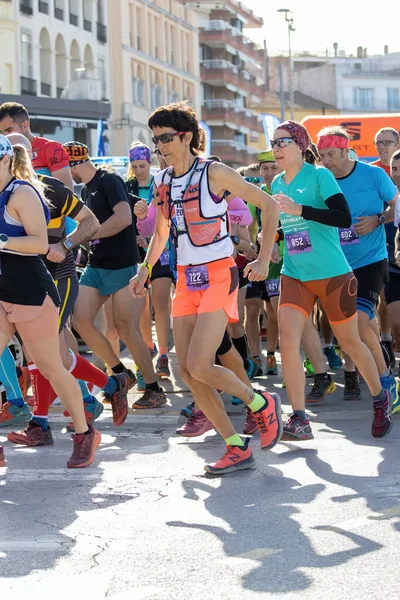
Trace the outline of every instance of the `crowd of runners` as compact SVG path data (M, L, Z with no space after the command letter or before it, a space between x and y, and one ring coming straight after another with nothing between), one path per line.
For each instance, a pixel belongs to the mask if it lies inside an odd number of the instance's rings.
M192 401L182 412L187 419L176 434L193 438L215 428L227 444L222 458L204 468L217 475L254 466L250 441L256 432L264 451L283 440L302 441L314 438L306 411L306 405L319 403L337 387L328 370L345 369L344 401L360 400L360 377L372 396L372 436L379 439L391 432L393 413L400 410L394 349L400 348L400 253L397 198L400 187L400 141L398 131L388 126L375 133L378 160L371 165L358 160L345 129L331 126L320 131L314 145L305 127L293 121L282 122L273 133L270 150L259 152L258 162L233 171L216 156L205 156L206 137L192 108L183 102L160 107L149 117L153 148L134 141L129 150L129 167L125 180L111 168L98 167L91 159L87 145L72 140L65 144L32 135L27 111L21 104L7 103L0 105L0 380L5 388L0 414L0 428L8 428L8 442L28 446L45 446L54 444L48 410L57 397L64 404L67 430L72 432L73 452L66 465L71 469L91 465L102 437L95 424L107 403L111 404L114 426L121 426L128 416L128 390L142 392L131 408L138 410L158 409L168 402L160 381L171 376L169 353L174 345L181 377L192 393ZM283 381L293 412L283 424L280 399L272 383L279 372L275 352L280 351ZM221 391L247 410L243 431L237 432L227 414ZM100 360L101 369L79 353L77 335ZM119 356L123 345L130 352L136 368L130 371ZM23 360L17 360L15 348L22 347ZM82 184L80 198L74 193L74 185ZM265 361L260 348L263 340L268 354ZM305 376L313 377L313 386L306 386Z

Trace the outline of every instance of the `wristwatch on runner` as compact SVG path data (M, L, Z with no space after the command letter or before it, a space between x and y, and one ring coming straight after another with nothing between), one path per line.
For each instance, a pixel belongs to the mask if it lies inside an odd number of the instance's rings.
M386 222L386 217L384 213L378 213L378 224L380 225L384 225Z
M70 240L67 238L62 241L62 244L68 252L74 248L74 243Z
M232 234L231 239L234 245L239 245L240 241L240 240L239 236L233 235Z
M0 249L3 249L6 245L9 239L9 237L5 234L0 234Z

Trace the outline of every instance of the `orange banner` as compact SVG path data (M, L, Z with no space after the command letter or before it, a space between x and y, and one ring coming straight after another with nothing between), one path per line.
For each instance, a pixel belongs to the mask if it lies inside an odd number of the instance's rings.
M316 142L318 133L322 128L333 125L339 125L344 127L350 136L350 144L360 158L369 158L374 159L378 157L374 143L374 137L378 130L384 127L394 127L400 134L400 114L397 113L389 114L363 114L316 116L310 116L306 117L302 120L302 124L306 127L313 141Z

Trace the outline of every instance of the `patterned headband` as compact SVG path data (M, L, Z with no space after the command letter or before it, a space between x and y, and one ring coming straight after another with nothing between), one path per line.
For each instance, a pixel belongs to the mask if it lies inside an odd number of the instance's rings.
M275 131L279 129L280 130L282 129L288 132L293 139L295 140L302 151L304 153L310 145L311 139L306 128L301 124L291 120L287 120L278 126Z
M142 145L144 146L135 146L129 150L129 158L130 162L140 160L146 161L151 164L152 162L150 149L146 146Z

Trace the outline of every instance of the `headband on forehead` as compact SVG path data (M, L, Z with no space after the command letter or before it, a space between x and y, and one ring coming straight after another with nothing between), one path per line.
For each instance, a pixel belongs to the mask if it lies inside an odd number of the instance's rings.
M5 135L0 134L0 159L7 155L11 157L13 157L14 153L11 143Z
M330 134L332 135L324 135L319 138L317 144L317 150L323 150L329 148L349 149L349 141L345 136Z
M68 155L70 165L75 166L81 164L90 160L89 154L89 150L88 146L80 142L73 141L67 143L63 146L66 151Z
M152 162L150 149L146 146L135 146L130 149L129 154L129 158L130 162L138 160L141 160L146 161L151 164Z
M311 142L311 139L306 128L301 124L291 120L287 120L278 126L275 131L279 129L287 131L290 135L296 142L304 154Z

